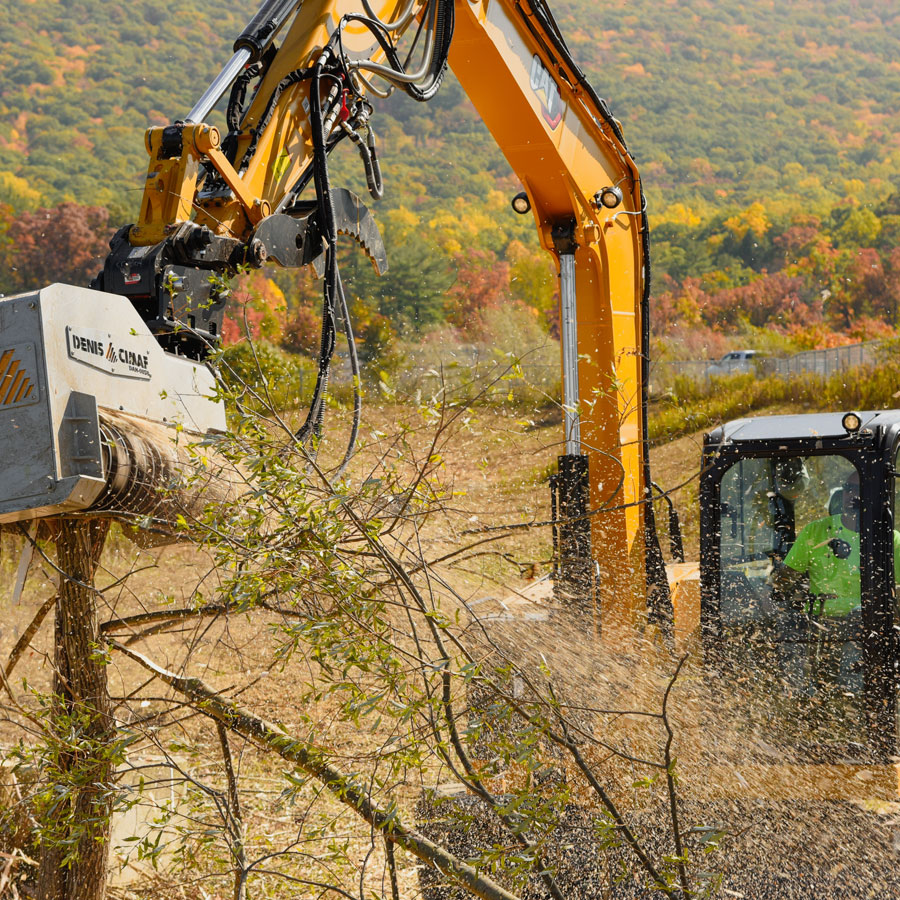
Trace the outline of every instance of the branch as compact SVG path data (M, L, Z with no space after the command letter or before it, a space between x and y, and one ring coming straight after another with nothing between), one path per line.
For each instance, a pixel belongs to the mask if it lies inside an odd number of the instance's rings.
M386 839L409 852L482 900L519 900L515 896L415 830L403 826L394 810L385 810L374 803L368 790L328 763L320 751L288 735L277 726L259 718L226 699L199 678L179 676L159 666L146 657L110 639L109 645L154 674L168 685L194 702L201 711L234 732L276 753L316 779L341 802L351 808L370 825L380 831Z
M235 609L225 604L209 604L201 607L178 609L167 609L148 612L106 621L99 626L101 634L106 634L112 631L163 622L169 622L196 617L226 613Z
M384 842L389 874L392 900L400 900L399 888L398 884L396 864L393 844L385 837Z
M667 734L667 738L664 750L668 795L677 863L677 868L684 898L692 897L687 876L678 812L675 777L674 772L674 761L670 751L675 736L668 717L668 702L672 690L683 666L688 658L686 653L680 660L668 684L663 697L661 717Z
M18 661L28 646L49 612L54 606L58 597L54 594L45 601L38 610L34 617L17 642L11 652L4 670L4 675L8 679Z
M100 633L104 635L127 628L133 629L140 626L150 626L141 631L131 635L125 643L129 645L166 629L173 624L187 619L249 612L261 609L287 617L302 618L304 614L297 611L282 608L275 604L259 601L249 606L229 603L219 604L209 604L194 608L166 609L142 613L106 621L99 626Z
M244 845L243 824L240 805L237 781L229 745L227 729L221 721L217 721L217 731L221 746L228 787L226 810L227 827L231 835L232 851L235 862L234 900L246 900L246 887L247 859Z

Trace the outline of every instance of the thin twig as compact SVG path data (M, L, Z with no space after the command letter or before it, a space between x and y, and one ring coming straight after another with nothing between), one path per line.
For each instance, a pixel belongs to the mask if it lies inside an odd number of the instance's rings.
M27 648L49 612L54 606L58 597L54 595L45 600L13 648L7 661L4 671L5 677L9 678L17 662Z
M667 686L663 696L661 717L667 734L667 738L664 750L664 757L666 768L666 776L673 835L676 853L676 863L683 894L686 899L692 896L689 886L684 857L684 852L679 820L674 769L675 764L671 754L671 748L674 737L674 733L668 718L668 701L672 690L682 668L688 658L689 654L685 654L680 660Z

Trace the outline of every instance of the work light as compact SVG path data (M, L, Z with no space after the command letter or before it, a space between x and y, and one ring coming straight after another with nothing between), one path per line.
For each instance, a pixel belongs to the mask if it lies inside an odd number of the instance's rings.
M523 215L529 213L531 206L527 193L523 191L515 195L512 201L512 208L519 214Z

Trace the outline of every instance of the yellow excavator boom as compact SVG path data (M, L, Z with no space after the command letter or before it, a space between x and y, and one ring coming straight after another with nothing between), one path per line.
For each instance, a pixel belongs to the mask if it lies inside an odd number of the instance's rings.
M554 501L558 586L574 602L599 601L599 608L630 621L644 614L648 597L665 594L665 577L652 526L646 440L647 303L649 274L647 224L639 175L618 124L574 62L544 0L269 0L235 45L235 56L184 121L147 131L148 171L138 223L122 234L121 258L135 250L176 245L178 263L203 265L191 248L202 244L209 258L257 265L268 259L287 265L307 264L325 248L325 267L334 266L327 245L335 230L351 230L336 222L324 158L337 141L348 136L359 147L373 194L381 191L370 96L404 89L424 101L438 88L447 61L524 187L514 207L534 216L541 245L553 256L559 275L565 431ZM384 263L365 210L347 197L361 224L357 236L382 268ZM224 92L230 91L227 135L203 121ZM189 307L190 328L198 329L203 313ZM315 185L315 202L301 199L308 185ZM172 318L178 318L179 302L172 302ZM162 298L156 318L166 319Z

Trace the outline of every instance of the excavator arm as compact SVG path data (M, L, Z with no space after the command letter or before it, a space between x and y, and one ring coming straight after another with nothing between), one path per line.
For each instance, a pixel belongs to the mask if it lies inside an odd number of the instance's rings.
M573 61L545 0L268 0L234 44L234 56L183 121L147 131L148 169L138 223L120 230L96 287L129 297L164 348L201 359L216 339L228 288L213 276L272 261L287 266L316 263L325 269L324 323L320 376L304 435L320 426L322 397L339 317L348 318L334 248L338 232L354 234L379 270L387 263L374 220L356 196L330 185L328 154L345 139L358 146L371 194L379 198L382 188L370 97L402 90L425 102L438 90L448 62L524 187L513 208L533 215L541 244L555 260L560 281L565 444L553 485L559 588L574 601L605 598L630 617L645 604L649 585L664 589L665 579L652 526L646 441L647 307L649 276L647 224L639 176L618 123ZM226 134L205 122L214 106L228 92Z
M544 0L491 0L460 3L449 63L525 188L542 246L551 254L559 271L565 446L554 481L558 588L577 602L593 597L608 612L616 611L630 620L643 609L645 598L665 589L665 576L652 524L652 508L645 501L649 484L646 437L647 302L649 289L648 232L640 179L618 123L575 64Z

